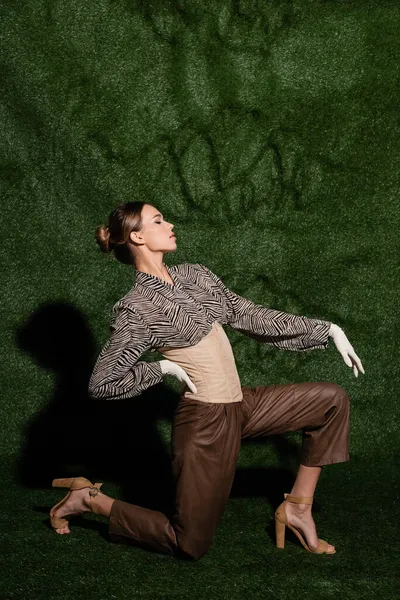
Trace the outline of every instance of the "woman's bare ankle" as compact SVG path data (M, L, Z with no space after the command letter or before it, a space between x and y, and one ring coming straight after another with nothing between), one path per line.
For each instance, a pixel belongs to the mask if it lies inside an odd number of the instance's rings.
M289 504L291 512L301 515L304 514L311 514L311 505L300 503L292 503L288 502L287 504Z
M103 493L99 491L95 494L91 496L88 489L88 494L85 500L88 504L89 510L94 513L104 517L109 518L111 510L112 505L116 499L110 497Z
M89 493L89 489L85 489L85 493L82 499L84 505L88 510L92 511L90 497Z

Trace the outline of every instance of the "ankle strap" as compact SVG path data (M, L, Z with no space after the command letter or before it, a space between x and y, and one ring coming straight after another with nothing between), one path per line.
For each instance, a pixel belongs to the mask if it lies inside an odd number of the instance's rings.
M97 500L96 498L100 492L100 488L102 485L102 483L95 483L95 485L89 489L90 503L90 507L93 513L97 514L101 514L99 507L97 504Z
M102 485L102 483L95 483L94 486L89 489L89 495L92 497L96 497L100 491L100 489Z
M285 493L284 495L285 499L287 502L312 505L313 501L313 497L298 497Z

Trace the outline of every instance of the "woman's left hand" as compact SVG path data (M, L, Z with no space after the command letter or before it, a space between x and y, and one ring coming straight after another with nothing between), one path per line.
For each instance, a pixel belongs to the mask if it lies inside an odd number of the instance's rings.
M333 340L338 350L342 356L345 363L351 368L353 368L354 375L358 378L358 370L365 374L361 361L355 352L353 347L350 343L347 337L342 329L337 325L332 323L329 331L329 335Z

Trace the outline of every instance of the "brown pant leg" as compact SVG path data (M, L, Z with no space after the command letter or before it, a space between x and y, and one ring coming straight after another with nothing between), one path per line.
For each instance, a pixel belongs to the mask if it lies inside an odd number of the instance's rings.
M349 460L348 448L349 426L349 399L344 389L337 384L325 382L305 382L303 383L254 387L243 387L243 408L245 416L242 434L243 439L261 437L299 430L303 430L303 442L300 463L307 466L322 466L328 464L342 462Z
M212 544L217 525L222 515L231 490L241 441L242 416L241 403L221 404L187 400L181 403L179 418L174 429L172 452L173 466L176 482L176 510L172 520L180 548L186 553L196 558L203 556ZM194 414L195 419L190 430L186 426L187 414Z
M171 522L161 513L117 500L112 504L109 529L110 537L116 539L129 538L138 545L169 554L182 554L193 559L199 559L204 555L212 544L217 524L222 514L231 489L241 440L242 416L241 403L225 404L208 403L192 400L181 400L175 413L172 434L172 465L176 488L175 511Z

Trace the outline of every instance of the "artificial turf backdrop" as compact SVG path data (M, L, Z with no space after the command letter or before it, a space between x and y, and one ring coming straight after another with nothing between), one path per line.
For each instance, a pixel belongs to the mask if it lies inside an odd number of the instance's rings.
M1 241L2 271L1 474L2 598L91 599L180 599L399 598L398 488L397 467L399 440L398 294L399 178L399 1L219 0L221 1L2 0L2 169ZM49 528L47 513L63 492L51 489L51 478L81 474L104 482L105 493L153 508L169 510L172 492L169 469L170 421L179 386L171 376L139 397L123 402L89 401L85 392L91 367L108 335L110 308L133 285L133 270L98 252L93 231L119 202L139 199L151 202L175 225L178 250L164 257L168 265L184 262L204 262L232 289L258 303L293 313L330 320L342 326L367 370L356 379L330 341L327 351L291 352L272 349L228 328L243 386L326 380L343 385L352 400L351 462L327 467L317 489L315 513L319 534L338 547L334 557L313 556L289 540L284 551L276 551L271 526L274 510L294 478L300 435L243 445L233 492L210 552L199 562L191 563L108 541L106 521L94 515L76 519L70 536L58 536ZM162 355L148 352L143 360L160 360Z

